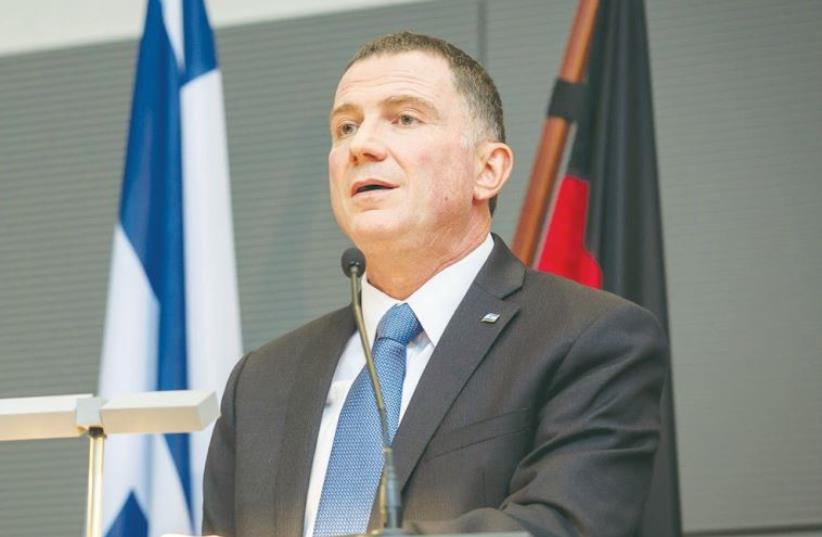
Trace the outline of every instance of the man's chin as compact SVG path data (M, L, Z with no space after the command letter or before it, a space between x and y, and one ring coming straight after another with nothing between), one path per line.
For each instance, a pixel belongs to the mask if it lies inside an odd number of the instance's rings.
M375 229L359 229L350 233L349 236L351 239L359 248L364 249L369 245L376 244L385 244L385 243L399 240L402 235L398 230L389 228L377 228Z
M369 246L399 240L405 235L403 226L399 225L396 221L386 221L385 219L373 218L359 218L349 227L347 235L358 247L364 250Z

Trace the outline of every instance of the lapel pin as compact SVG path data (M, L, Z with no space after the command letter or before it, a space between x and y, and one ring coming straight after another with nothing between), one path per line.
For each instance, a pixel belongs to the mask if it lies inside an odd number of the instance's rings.
M481 322L491 324L493 324L499 319L500 315L499 313L487 313L481 320Z

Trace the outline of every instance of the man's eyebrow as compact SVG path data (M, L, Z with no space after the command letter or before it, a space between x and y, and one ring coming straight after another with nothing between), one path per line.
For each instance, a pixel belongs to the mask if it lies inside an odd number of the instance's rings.
M357 107L350 103L344 103L332 109L329 115L329 123L335 116L353 111L357 109Z
M421 97L409 95L400 95L387 98L383 101L385 105L395 107L405 105L410 105L422 109L429 114L435 119L439 118L439 114L433 102Z
M423 110L435 119L439 119L439 114L434 104L430 101L421 97L409 95L398 95L384 99L381 104L391 108L407 105L414 106ZM335 116L352 112L359 109L356 105L349 103L344 103L332 109L329 115L329 122L331 122Z

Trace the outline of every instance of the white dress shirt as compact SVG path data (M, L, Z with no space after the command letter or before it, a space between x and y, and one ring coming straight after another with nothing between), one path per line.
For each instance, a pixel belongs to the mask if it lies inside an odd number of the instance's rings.
M423 330L407 347L406 371L403 386L399 420L401 421L424 370L435 348L463 297L493 249L493 240L489 234L483 243L462 259L436 274L406 300L422 326ZM315 521L339 417L349 390L357 376L366 364L358 333L356 331L348 341L337 364L323 413L311 470L304 520L304 537L309 537L313 535ZM377 327L384 314L393 306L402 302L392 298L374 287L367 282L367 271L362 284L362 309L369 343L372 347Z

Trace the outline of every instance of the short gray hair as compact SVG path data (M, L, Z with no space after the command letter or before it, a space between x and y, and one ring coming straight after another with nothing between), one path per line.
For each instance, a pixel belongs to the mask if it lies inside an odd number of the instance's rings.
M456 89L467 101L472 111L485 125L493 141L505 142L502 102L495 84L484 68L474 59L456 46L441 39L421 34L404 31L378 37L361 46L350 61L346 69L350 68L354 63L379 54L396 54L405 52L420 51L431 53L446 60L454 76Z

